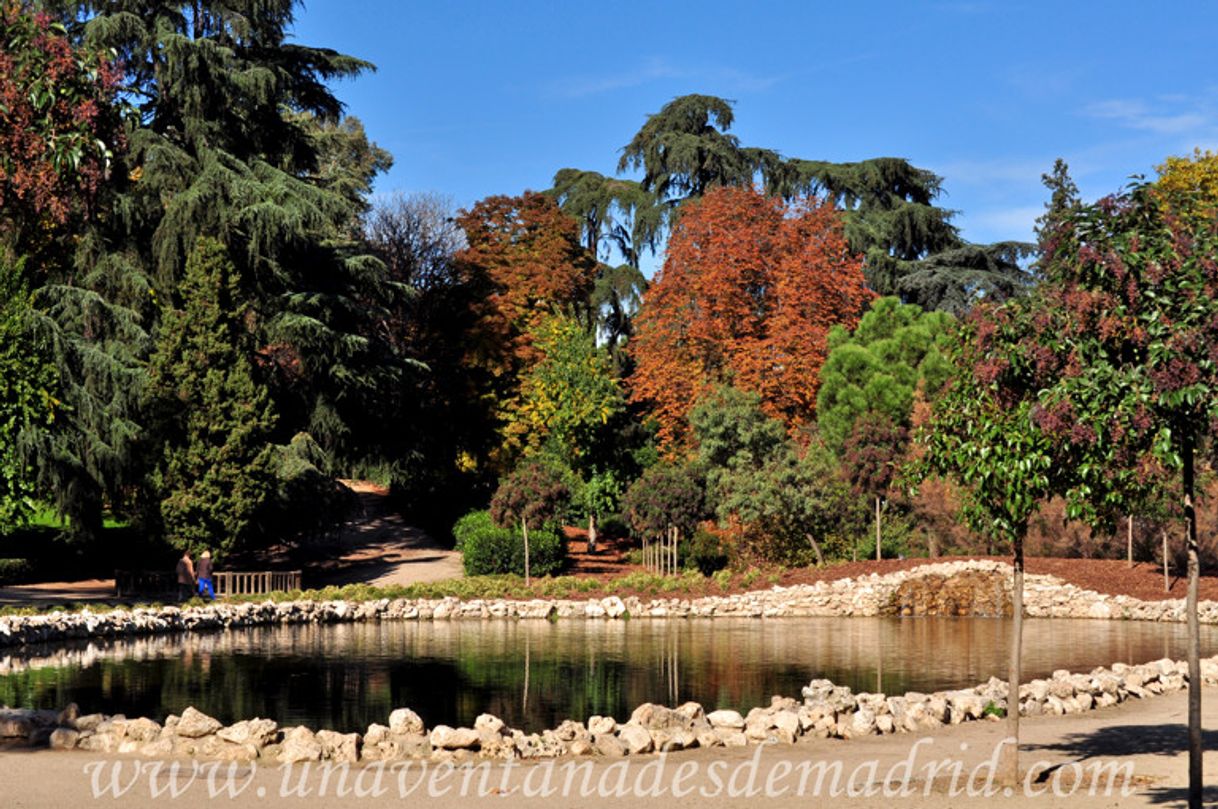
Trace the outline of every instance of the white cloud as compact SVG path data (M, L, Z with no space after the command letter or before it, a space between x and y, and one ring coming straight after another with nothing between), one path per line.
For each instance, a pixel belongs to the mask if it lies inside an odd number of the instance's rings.
M785 79L785 75L758 75L728 67L713 67L701 68L674 65L662 59L650 59L633 69L614 74L572 76L547 84L547 91L553 95L568 98L579 98L637 87L663 80L694 80L714 85L725 92L758 92L767 90Z
M1030 239L1037 219L1044 211L1043 205L1036 205L987 210L983 209L960 218L967 219L967 228L997 234L996 238L1011 239Z
M944 178L944 185L949 194L952 189L967 186L991 187L997 184L1024 185L1030 183L1038 185L1042 174L1052 169L1053 158L1044 159L1034 158L998 158L989 160L962 159L931 165L931 169Z
M1112 99L1088 104L1083 110L1083 114L1092 118L1112 121L1121 126L1131 129L1150 132L1162 135L1181 135L1213 124L1215 119L1211 111L1193 100L1181 105L1178 101L1170 106L1186 106L1192 109L1170 110L1162 107L1153 108L1144 101L1137 99Z

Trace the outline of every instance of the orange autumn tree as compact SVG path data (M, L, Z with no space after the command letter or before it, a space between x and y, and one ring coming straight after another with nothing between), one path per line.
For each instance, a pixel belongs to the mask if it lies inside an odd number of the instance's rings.
M528 191L518 197L494 196L482 200L460 215L457 222L465 234L467 246L453 257L462 274L484 292L474 304L475 325L472 363L513 386L518 374L538 359L531 337L546 316L557 311L580 313L586 309L597 271L596 259L580 244L578 225L548 196Z
M483 448L493 468L509 469L517 452L506 433L510 425L502 423L503 414L518 406L522 379L544 356L534 342L545 320L556 313L574 317L583 324L589 323L588 302L595 280L598 262L580 242L578 224L545 195L527 191L520 196L492 196L478 202L456 219L468 244L454 256L454 267L467 292L467 310L451 314L464 320L462 367L471 374L474 397L486 407L487 424L495 424L495 447L488 445ZM476 458L473 465L481 465L482 458Z
M711 386L726 383L761 395L764 410L782 420L791 432L813 419L819 372L827 354L827 333L834 324L853 329L873 294L865 286L861 257L850 253L838 212L829 204L811 198L788 204L749 188L723 187L686 203L670 238L665 263L644 298L631 348L638 367L632 377L632 400L649 405L658 422L662 442L670 446L684 438L690 409Z

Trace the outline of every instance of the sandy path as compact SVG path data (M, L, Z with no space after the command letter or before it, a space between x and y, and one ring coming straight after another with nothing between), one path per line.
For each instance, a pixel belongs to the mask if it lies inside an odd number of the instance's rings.
M308 549L304 563L308 587L361 583L379 586L406 585L461 577L463 573L460 553L444 548L423 531L408 524L391 506L387 490L363 481L343 481L359 498L358 514L347 523L334 546Z
M502 764L484 771L453 771L444 766L384 769L378 786L386 791L378 798L368 795L378 784L376 769L354 768L325 777L316 768L304 775L300 764L288 774L279 766L258 768L234 799L225 795L213 801L224 806L314 807L352 805L423 805L464 809L481 801L497 807L548 807L671 806L679 802L682 808L725 806L809 807L843 803L850 806L960 807L965 806L1044 807L1070 806L1079 809L1181 805L1186 781L1186 755L1183 751L1186 701L1184 692L1074 716L1029 718L1024 724L1023 765L1037 776L1011 796L968 796L969 775L979 772L975 785L983 788L985 770L979 770L1003 737L1003 722L974 723L942 729L934 735L873 737L853 741L807 740L795 746L691 751L665 757L649 756L627 763L599 758L576 772L568 789L563 761L549 766L512 766L505 779ZM189 761L178 782L186 791L174 800L168 794L152 797L147 760L76 753L0 751L0 790L5 808L117 805L134 808L210 804L205 774L188 785ZM1074 792L1076 764L1086 774L1097 763L1132 766L1131 795L1122 795L1119 783L1106 795L1107 775L1100 778L1094 795L1088 794L1087 778ZM120 800L92 797L91 777L97 766L107 782L117 761L121 783L131 780L138 762L146 768ZM876 789L908 790L906 795L831 796L835 761L843 768L837 788L844 791L848 782L861 786L874 765ZM1218 801L1218 754L1211 752L1206 763L1207 802ZM1218 691L1209 688L1205 696L1206 727L1218 726ZM926 765L951 759L928 794L925 784ZM813 767L802 796L796 793L804 763ZM819 797L814 797L819 762L828 769ZM903 763L913 755L913 777L902 785ZM761 792L751 797L729 794L744 791L754 770L753 788ZM1218 732L1207 732L1207 749L1218 749ZM951 775L958 761L961 775L952 794ZM555 794L540 797L548 776ZM775 794L785 786L786 794L766 796L768 779ZM161 770L159 785L167 785L167 771ZM673 788L693 791L679 798ZM465 772L471 775L462 795Z
M34 605L64 603L106 602L113 601L115 582L113 578L84 580L72 582L54 582L0 587L0 606L19 605Z

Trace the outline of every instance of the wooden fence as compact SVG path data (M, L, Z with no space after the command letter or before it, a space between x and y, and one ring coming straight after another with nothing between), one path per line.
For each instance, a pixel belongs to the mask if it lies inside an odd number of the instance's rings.
M289 571L239 572L215 572L212 579L216 597L236 595L261 594L279 591L301 590L301 570Z
M213 571L212 582L217 598L236 595L257 595L280 591L300 590L302 586L302 572L298 570L288 571ZM176 573L162 571L115 571L115 597L146 596L177 596Z

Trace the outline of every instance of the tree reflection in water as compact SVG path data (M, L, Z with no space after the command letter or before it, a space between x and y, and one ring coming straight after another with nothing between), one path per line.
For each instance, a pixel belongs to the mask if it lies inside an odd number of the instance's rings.
M56 708L74 700L83 710L162 718L192 705L227 722L261 715L281 722L354 731L385 720L393 707L412 707L431 725L471 725L479 712L497 714L514 727L537 730L600 713L624 721L635 706L648 701L675 705L694 699L710 709L767 706L772 695L795 696L813 678L826 678L857 690L879 690L894 694L970 686L1004 672L1007 623L996 619L802 618L794 619L635 619L628 621L482 621L400 622L267 628L82 643L0 654L0 704ZM1026 630L1029 677L1044 676L1059 668L1083 671L1120 661L1133 663L1184 655L1183 626L1117 621L1030 620ZM1218 653L1218 627L1204 627L1203 654Z

